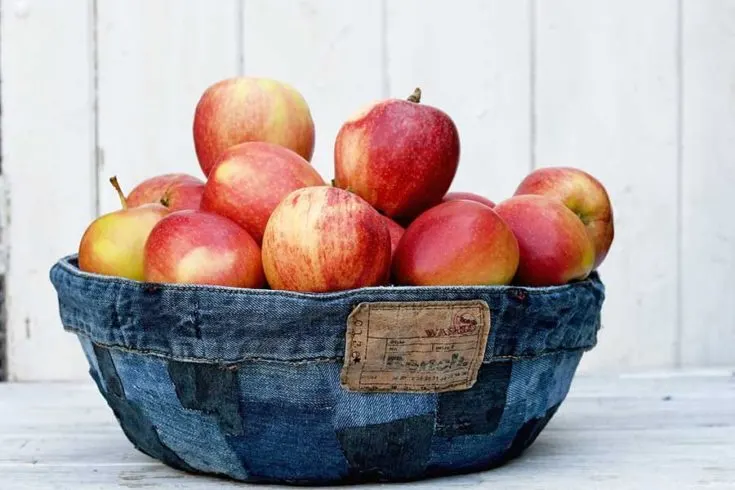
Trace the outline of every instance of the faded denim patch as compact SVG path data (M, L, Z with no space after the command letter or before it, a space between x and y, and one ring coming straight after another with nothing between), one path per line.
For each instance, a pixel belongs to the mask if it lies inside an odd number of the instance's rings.
M381 287L318 295L276 291L197 286L149 284L79 272L74 255L54 264L49 275L57 293L63 327L78 336L90 366L90 373L130 441L141 451L173 467L193 473L210 473L243 481L318 484L401 481L493 468L519 456L538 438L566 397L581 355L596 344L605 289L595 273L586 281L553 288L483 287ZM491 326L484 360L474 387L461 391L441 393L366 393L346 391L340 384L347 315L363 301L437 301L476 299L487 301L491 312Z
M155 428L161 443L174 452L191 467L202 472L211 472L237 478L247 478L247 472L234 452L220 449L216 451L209 450L213 446L222 448L226 446L226 439L216 415L183 407L175 391L175 387L167 373L167 362L159 358L138 355L111 349L111 358L122 382L127 399L136 404Z

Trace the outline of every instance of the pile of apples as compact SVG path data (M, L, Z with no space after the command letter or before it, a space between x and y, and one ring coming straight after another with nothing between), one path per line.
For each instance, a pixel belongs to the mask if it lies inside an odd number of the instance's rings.
M388 98L365 106L342 124L334 143L334 178L328 183L311 165L316 131L308 103L294 87L275 79L236 77L218 81L203 92L194 110L193 135L195 150L204 178L178 173L153 176L139 183L126 197L114 176L111 180L121 199L122 208L96 218L86 229L79 245L78 264L83 271L157 283L181 283L312 292L330 292L370 286L409 285L413 286L496 285L552 286L585 279L606 257L614 236L612 204L603 185L590 174L572 167L541 168L526 175L512 196L498 203L470 192L448 192L460 162L460 138L454 122L445 112L422 102L419 88L406 99Z

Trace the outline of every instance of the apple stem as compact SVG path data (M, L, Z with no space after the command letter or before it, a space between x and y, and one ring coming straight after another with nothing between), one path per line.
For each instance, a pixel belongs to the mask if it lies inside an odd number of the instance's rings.
M414 91L407 99L409 102L418 103L420 102L422 93L420 88L418 86Z
M163 195L159 201L160 204L168 208L170 204L170 195L171 189L173 186L173 184L170 184L166 189L163 194Z
M109 180L113 187L116 191L120 200L123 209L127 209L128 207L127 203L126 198L120 186L116 176L112 176Z

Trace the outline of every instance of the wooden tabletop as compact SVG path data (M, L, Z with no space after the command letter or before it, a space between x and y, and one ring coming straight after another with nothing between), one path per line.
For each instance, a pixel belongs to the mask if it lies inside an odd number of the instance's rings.
M562 408L531 448L519 459L503 467L488 472L423 481L400 487L420 489L470 488L489 489L692 489L735 489L735 371L719 370L602 377L578 376ZM123 435L105 402L90 383L64 384L0 384L0 489L185 488L282 488L239 484L187 474L168 468L135 450ZM366 485L359 488L372 489L381 485Z

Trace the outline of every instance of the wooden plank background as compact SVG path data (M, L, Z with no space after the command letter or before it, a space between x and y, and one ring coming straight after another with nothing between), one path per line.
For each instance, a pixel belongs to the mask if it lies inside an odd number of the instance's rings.
M6 272L9 371L12 380L86 378L86 367L75 339L61 330L54 292L47 278L48 268L61 256L75 251L84 227L95 214L117 208L117 202L106 179L116 173L127 189L146 176L177 170L199 175L191 135L191 119L198 96L213 81L241 73L282 78L301 90L311 106L318 131L314 164L326 179L332 178L332 143L341 122L367 102L386 96L405 97L418 85L424 90L424 102L441 107L455 119L462 136L462 161L453 189L479 192L497 201L508 197L529 169L552 165L574 165L591 171L605 183L615 204L617 235L612 251L600 271L609 289L598 347L584 357L581 372L600 372L735 364L735 312L726 305L735 295L735 230L730 193L735 183L735 3L728 0L468 0L464 2L397 0L338 2L326 0L127 1L101 0L0 0L2 131L2 267Z

